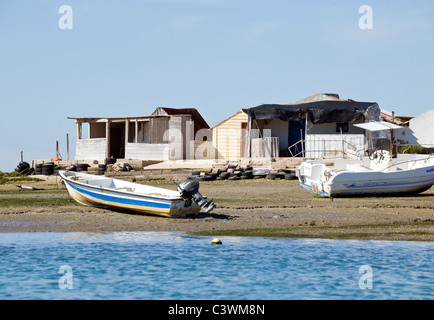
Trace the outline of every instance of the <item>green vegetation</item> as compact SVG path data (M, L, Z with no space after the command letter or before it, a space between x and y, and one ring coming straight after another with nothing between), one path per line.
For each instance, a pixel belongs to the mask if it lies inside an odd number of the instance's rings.
M47 189L31 190L21 190L18 186L22 185L22 182L30 183L27 185L31 186L33 182L38 182L42 180L19 175L14 173L8 174L0 173L0 184L7 184L10 186L5 186L0 189L0 207L16 207L31 206L35 207L58 206L70 205L75 203L69 196L64 187L54 184L46 185Z
M47 206L63 206L75 204L72 200L67 197L61 195L54 197L31 197L9 198L0 198L0 207L7 207L38 206L42 207Z
M432 231L428 229L426 230L415 230L411 228L417 227L421 228L432 226L432 221L410 224L376 225L355 225L335 227L299 227L272 229L249 229L227 230L217 230L193 232L194 235L209 236L235 236L260 237L283 238L311 238L334 239L372 239L389 238L395 236L415 236L416 240L421 241L424 240L417 236L432 235ZM400 232L399 227L409 228Z
M0 207L18 207L29 206L38 207L51 206L63 206L67 205L76 204L68 195L68 193L63 190L47 190L29 191L25 190L21 191L17 187L17 190L0 190Z
M424 154L425 152L425 148L419 145L404 145L400 153L411 154Z
M43 180L35 178L30 177L32 176L20 175L19 173L15 172L9 173L5 173L0 171L0 185L9 184L17 184L23 182L36 182L43 181Z

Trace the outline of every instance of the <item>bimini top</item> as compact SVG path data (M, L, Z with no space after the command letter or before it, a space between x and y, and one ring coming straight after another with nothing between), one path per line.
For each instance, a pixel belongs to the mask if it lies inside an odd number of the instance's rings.
M404 128L401 126L390 123L382 121L378 121L380 122L370 122L358 124L355 124L353 125L359 127L368 131L378 131L391 130Z
M337 100L335 101L318 101L306 103L280 105L278 104L266 104L247 109L242 110L248 114L250 118L259 120L264 119L273 119L277 118L284 121L293 122L300 122L305 121L307 117L310 122L314 124L325 123L336 123L351 122L359 120L368 121L379 120L380 113L380 109L378 104L374 102L358 102L351 100Z

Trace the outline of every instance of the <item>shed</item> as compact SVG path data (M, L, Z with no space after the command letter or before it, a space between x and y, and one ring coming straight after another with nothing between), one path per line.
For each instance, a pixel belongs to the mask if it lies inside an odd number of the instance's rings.
M213 135L213 145L216 151L216 157L220 159L237 160L247 156L247 133L248 115L241 108L238 112L211 128Z
M157 108L151 116L126 117L76 118L72 117L68 118L75 120L77 125L76 160L102 160L109 157L120 159L161 160L178 159L186 159L188 146L187 131L189 121L194 121L194 128L195 132L201 129L210 129L196 109L185 109ZM83 126L87 126L87 130L83 131Z
M317 94L292 104L265 104L252 108L243 110L248 116L248 136L250 141L248 154L254 157L257 143L262 141L262 145L269 150L268 154L273 157L302 156L312 158L327 157L360 152L364 151L365 139L363 130L352 124L370 121L379 121L380 109L376 102L359 102L352 100L341 100L337 94Z

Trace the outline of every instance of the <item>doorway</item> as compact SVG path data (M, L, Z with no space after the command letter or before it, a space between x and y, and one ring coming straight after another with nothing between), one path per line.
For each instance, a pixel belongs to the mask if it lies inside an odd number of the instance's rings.
M111 123L110 124L110 141L109 146L110 156L116 159L121 159L125 158L125 122L113 122Z
M301 151L305 150L305 125L304 125L300 122L290 122L288 127L288 147L290 147L290 150L289 155L291 155L299 157L303 157L303 152Z
M241 141L240 145L241 149L240 152L240 156L241 158L245 158L247 155L247 141L248 137L247 122L242 122L241 125Z

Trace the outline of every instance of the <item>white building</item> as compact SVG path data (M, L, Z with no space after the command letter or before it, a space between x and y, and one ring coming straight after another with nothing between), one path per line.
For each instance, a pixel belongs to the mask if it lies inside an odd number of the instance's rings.
M409 128L411 132L414 137L414 144L418 144L424 147L429 148L434 148L434 107L424 113L410 120L409 124Z

